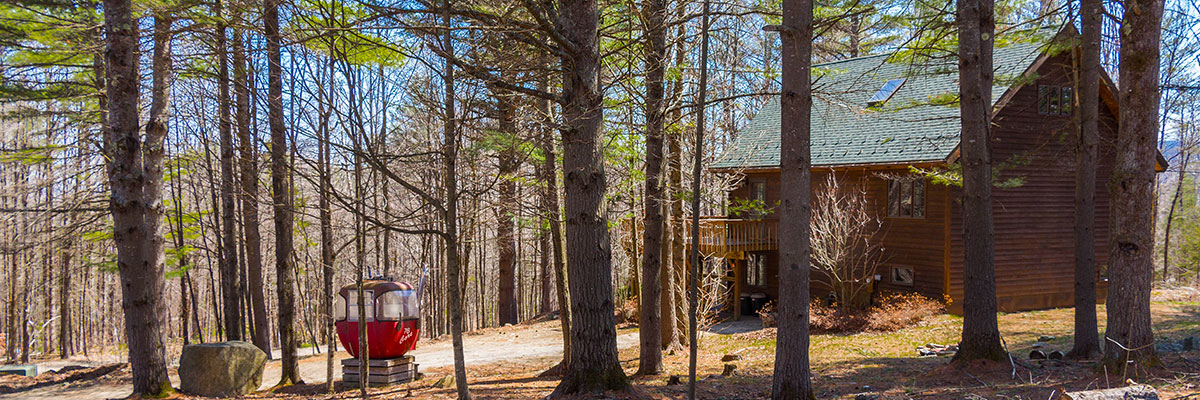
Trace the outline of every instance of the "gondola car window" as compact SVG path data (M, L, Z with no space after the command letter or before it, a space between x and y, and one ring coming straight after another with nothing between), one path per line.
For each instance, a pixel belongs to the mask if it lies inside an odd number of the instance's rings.
M333 297L335 297L333 308L334 318L335 321L341 321L346 319L346 301L344 295L338 294Z
M408 290L395 290L386 292L379 297L380 311L379 320L384 321L397 321L416 318L418 314L415 299L414 291Z
M363 293L366 318L365 322L371 322L375 320L375 311L374 290L364 290ZM347 301L347 320L351 322L355 322L359 321L358 301L358 297L357 293L349 293Z

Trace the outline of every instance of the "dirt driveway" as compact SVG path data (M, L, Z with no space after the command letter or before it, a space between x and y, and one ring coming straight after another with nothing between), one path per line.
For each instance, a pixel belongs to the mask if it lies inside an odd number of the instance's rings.
M483 330L464 335L464 357L468 367L487 364L495 362L558 356L562 354L561 332L558 320ZM129 383L99 383L79 382L71 385L41 388L19 393L0 395L0 399L58 400L121 398L132 392ZM422 341L412 353L422 370L449 366L453 364L452 342L446 337L431 341ZM299 365L301 377L308 383L326 382L326 358L324 354L314 354L318 349L301 349L301 354L311 354L300 359ZM267 389L278 382L280 375L280 364L276 356L276 360L268 362L265 368L261 389ZM635 330L620 330L617 336L618 347L622 349L635 347L639 341ZM344 352L339 352L334 355L336 364L340 359L350 357ZM173 372L170 377L174 386L179 387L178 377ZM335 364L335 376L339 374L340 365Z

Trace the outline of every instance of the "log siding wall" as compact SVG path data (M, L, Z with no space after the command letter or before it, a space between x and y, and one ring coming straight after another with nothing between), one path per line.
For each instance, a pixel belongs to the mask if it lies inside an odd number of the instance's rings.
M993 189L995 234L997 293L1000 309L1005 312L1073 306L1074 264L1073 239L1075 171L1074 140L1075 130L1073 116L1046 115L1038 113L1038 85L1071 85L1070 57L1064 54L1049 59L1040 66L1037 79L1019 89L1008 104L993 118L992 153L994 165L1005 164L997 179L1020 178L1025 181L1017 187ZM1103 270L1108 257L1109 179L1112 172L1117 122L1112 111L1101 102L1100 112L1096 204L1096 258L1098 270ZM951 311L960 311L963 287L961 206L956 202L952 210L951 229L950 283ZM1107 285L1100 281L1101 301ZM952 196L956 198L961 194L956 187Z

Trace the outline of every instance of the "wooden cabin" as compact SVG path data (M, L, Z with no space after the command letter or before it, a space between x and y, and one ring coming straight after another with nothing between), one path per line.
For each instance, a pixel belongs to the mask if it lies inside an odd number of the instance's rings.
M954 171L959 154L960 127L957 102L957 69L952 57L939 64L915 66L888 54L814 65L811 146L814 192L831 173L842 183L864 187L869 207L883 223L879 239L882 253L871 291L909 291L948 301L951 312L960 313L963 296L963 259L961 187L932 178L925 171ZM997 294L1001 312L1073 306L1074 263L1073 242L1075 169L1074 136L1074 51L1067 45L1076 34L1069 28L1061 32L1044 34L1042 39L999 47L993 51L996 81L993 91L994 113L991 150L998 181L1009 183L993 189ZM772 210L733 212L702 220L700 248L706 256L727 260L734 305L742 293L762 293L771 299L777 298L779 259L777 233L780 220ZM737 187L728 193L728 205L749 199L761 201L768 209L778 204L780 193L779 101L770 99L709 170L740 177ZM1099 300L1105 299L1109 217L1109 178L1114 164L1118 109L1113 81L1104 76L1100 84L1100 139L1096 199L1096 247ZM814 283L814 297L825 296ZM1156 169L1166 168L1161 156Z

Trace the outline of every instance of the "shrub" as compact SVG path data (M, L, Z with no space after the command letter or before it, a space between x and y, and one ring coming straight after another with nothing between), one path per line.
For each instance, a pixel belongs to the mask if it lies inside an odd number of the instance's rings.
M614 313L615 323L620 324L626 323L637 324L640 322L640 304L637 297L631 297L615 307Z
M810 329L816 333L890 332L916 325L926 318L944 312L944 303L913 293L885 294L872 306L866 309L851 309L839 307L828 307L819 301L810 301Z
M774 327L777 323L776 319L777 315L775 309L775 305L774 301L768 301L758 310L756 312L762 323L764 328Z
M888 332L919 324L923 319L945 312L945 303L914 293L898 293L884 295L877 306L871 308L868 323L867 329L871 331Z
M815 279L811 282L815 287L827 290L835 295L841 308L845 308L843 314L853 314L852 309L863 309L868 305L871 282L882 259L883 251L879 237L882 231L882 221L873 214L864 186L856 184L842 185L833 173L829 173L825 183L817 187L813 194L810 225L811 231L810 243L812 271Z

